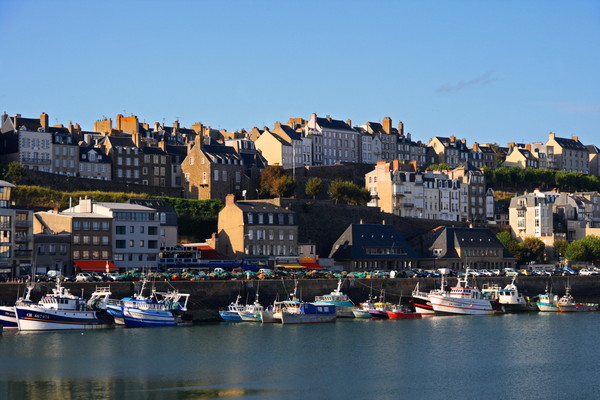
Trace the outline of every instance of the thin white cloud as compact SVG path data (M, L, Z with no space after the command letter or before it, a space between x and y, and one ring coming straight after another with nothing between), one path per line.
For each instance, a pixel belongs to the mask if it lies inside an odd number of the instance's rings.
M455 84L445 84L436 89L436 93L447 93L456 92L472 86L479 86L488 84L497 81L499 79L492 76L494 71L489 71L473 79L466 81L460 81Z

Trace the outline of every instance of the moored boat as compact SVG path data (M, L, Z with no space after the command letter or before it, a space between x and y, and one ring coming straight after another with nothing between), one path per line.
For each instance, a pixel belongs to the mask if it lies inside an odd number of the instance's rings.
M354 316L353 311L357 309L356 305L352 301L349 296L341 292L342 280L343 279L339 278L337 288L329 294L324 295L315 297L315 302L322 302L331 304L336 306L336 316L339 318L353 318Z
M420 291L419 286L420 282L417 282L414 289L412 293L412 298L415 311L423 315L434 315L435 313L432 305L430 300L430 296L436 294L443 294L447 293L446 286L446 277L450 270L443 268L439 270L441 274L441 287L438 289L434 289L429 292Z
M490 300L482 296L481 292L478 288L469 286L468 281L468 268L465 275L459 278L457 286L451 287L449 292L445 293L439 293L430 295L430 300L436 315L482 315L495 313Z
M415 312L410 309L404 305L396 305L391 309L387 311L389 319L418 319L422 318L421 313Z
M536 303L537 308L542 312L557 312L559 311L557 303L558 303L559 297L548 290L548 287L546 287L545 293L537 296L538 299Z
M220 317L225 321L230 322L238 322L242 321L242 319L239 312L244 310L244 305L240 304L241 295L238 295L235 302L230 303L227 308L221 309L219 312Z
M44 296L37 304L19 305L15 305L15 309L19 330L26 331L67 330L90 329L106 328L112 326L111 321L108 317L105 312L97 310L90 310L87 306L85 299L81 297L71 294L70 291L61 285L60 279L57 278L56 286L51 294Z
M483 285L482 294L485 297L489 297L494 302L505 312L521 312L527 310L528 303L524 297L519 291L515 283L516 277L513 277L512 281L503 288L496 284L488 285Z
M557 303L557 306L560 312L585 312L598 311L599 305L596 303L577 303L574 299L570 292L570 286L567 286L565 295L560 298Z
M18 323L16 313L14 306L0 306L0 324L6 329L18 329ZM26 293L24 297L19 297L15 303L15 305L29 305L33 303L30 299L31 292L33 289L33 284L29 283L26 288Z
M260 304L259 299L258 289L257 288L256 296L255 300L253 304L248 304L241 310L238 313L242 321L249 322L261 322L262 320L261 313L265 311L263 306Z
M297 282L295 282L295 288L289 300L287 300L273 303L273 319L281 321L282 324L322 323L335 322L336 318L336 306L328 303L318 302L303 302L298 299L297 294Z

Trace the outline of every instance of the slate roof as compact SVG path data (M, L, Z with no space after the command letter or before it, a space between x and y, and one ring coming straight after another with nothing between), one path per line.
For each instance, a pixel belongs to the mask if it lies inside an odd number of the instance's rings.
M111 143L112 147L136 147L134 143L131 138L132 137L116 136L106 136L105 139Z
M449 137L442 137L436 136L436 137L445 147L456 148L460 150L461 151L469 151L465 143L464 143L460 140L456 139L453 143Z
M580 151L587 151L587 149L578 139L577 141L572 139L555 137L555 141L564 149Z
M486 228L464 228L446 227L441 233L430 248L430 250L437 249L442 249L441 258L459 258L456 248L471 248L494 249L502 249L503 253L503 258L514 258L506 248L502 244L491 230Z
M302 140L302 136L292 128L286 125L283 125L283 123L280 127L292 140Z
M365 259L381 260L382 259L415 259L419 257L418 255L394 226L390 225L366 224L351 224L336 241L333 246L329 257L338 260ZM402 249L404 254L385 254L385 249ZM374 249L378 248L382 249L382 254L371 254L366 251L366 248Z
M79 158L80 162L89 162L89 157L88 159L87 154L91 151L93 151L98 154L97 155L97 160L99 160L95 162L102 163L106 163L110 164L112 162L108 156L101 151L102 150L98 148L84 147L79 147ZM85 159L84 160L83 155L86 155Z
M229 146L221 145L202 145L201 149L207 156L211 156L220 159L225 160L223 159L241 160L241 158L237 151L233 147Z
M349 126L346 122L340 120L336 120L332 119L330 120L326 118L316 117L316 121L319 126L324 129L341 130L351 131L356 132L356 131Z
M156 155L167 155L167 152L166 152L161 149L157 147L144 147L140 148L140 150L143 154Z

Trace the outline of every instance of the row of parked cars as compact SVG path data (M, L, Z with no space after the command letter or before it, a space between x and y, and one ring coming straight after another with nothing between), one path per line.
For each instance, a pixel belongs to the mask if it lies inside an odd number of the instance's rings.
M56 271L49 271L48 273L42 274L35 274L35 282L56 282L56 280L59 276L63 281L70 282L106 282L122 280L122 278L120 274L116 272L103 273L93 272L82 272L75 275L62 275Z

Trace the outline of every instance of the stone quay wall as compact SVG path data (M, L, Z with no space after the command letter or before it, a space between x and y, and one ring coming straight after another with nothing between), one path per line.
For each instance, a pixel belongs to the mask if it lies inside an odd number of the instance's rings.
M274 301L287 299L294 289L294 280L224 280L202 281L177 281L148 283L146 287L147 294L153 284L157 291L177 289L181 292L191 294L188 304L188 309L193 315L194 321L219 321L218 310L233 302L239 294L243 303L252 303L258 289L260 304L269 305ZM357 304L366 300L370 293L380 299L382 289L385 293L385 300L396 304L402 296L402 303L407 303L415 286L418 281L421 292L440 287L440 278L409 278L391 279L345 279L341 289ZM582 276L568 277L555 277L519 277L516 282L519 289L525 296L531 298L545 292L547 285L555 294L563 295L567 284L571 285L571 291L577 302L600 302L600 276ZM109 283L67 283L63 284L74 294L89 298L96 287L109 286L112 292L112 298L119 299L133 294L141 287L141 282L111 282ZM336 288L338 281L334 279L306 279L298 281L298 296L305 301L313 301L315 296L331 293ZM0 283L0 304L13 304L16 298L25 291L25 283ZM493 278L476 278L476 285L481 288L484 284L497 284L504 286L513 279L508 277L495 277ZM44 295L52 291L53 283L37 283L32 295L32 300L37 301ZM456 285L456 278L448 278L448 285Z

